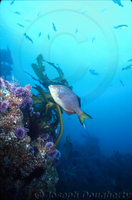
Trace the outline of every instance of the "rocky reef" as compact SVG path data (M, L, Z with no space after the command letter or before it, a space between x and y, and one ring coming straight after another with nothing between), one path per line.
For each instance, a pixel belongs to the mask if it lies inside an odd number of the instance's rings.
M0 153L1 157L0 162L1 184L1 195L2 199L7 199L11 198L18 199L36 199L35 195L35 191L41 190L45 192L55 191L56 184L59 180L55 165L59 163L60 153L57 149L46 154L46 149L54 145L52 136L47 133L47 137L43 134L38 136L35 140L32 141L29 135L29 130L28 126L29 120L34 115L38 117L39 114L33 111L33 104L31 90L31 86L27 85L24 87L20 87L17 82L13 79L11 83L1 78L0 79L0 85L1 89L0 94L1 97L0 102Z
M31 64L32 67L39 79L32 78L39 83L34 87L38 92L37 96L30 93L32 88L29 84L22 88L13 77L11 83L4 79L0 78L0 145L0 153L1 157L0 162L1 184L1 197L6 200L10 198L17 199L36 199L39 191L42 191L42 195L46 200L46 193L52 192L56 192L56 184L59 179L56 168L59 163L61 154L55 147L56 147L63 133L63 123L61 114L62 112L61 108L54 102L50 94L47 90L49 84L62 84L70 87L67 82L61 69L52 63L47 63L52 65L57 70L59 77L51 81L45 73L45 67L43 64L44 59L40 53L37 58L37 64Z

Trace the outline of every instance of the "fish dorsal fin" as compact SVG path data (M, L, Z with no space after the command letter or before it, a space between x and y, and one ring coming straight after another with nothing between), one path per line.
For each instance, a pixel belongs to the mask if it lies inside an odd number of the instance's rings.
M65 109L66 114L70 115L76 113L73 111L66 111Z
M79 107L81 107L81 101L80 97L77 96L78 101L79 103Z
M66 136L66 141L69 141L70 137L70 135L68 136Z

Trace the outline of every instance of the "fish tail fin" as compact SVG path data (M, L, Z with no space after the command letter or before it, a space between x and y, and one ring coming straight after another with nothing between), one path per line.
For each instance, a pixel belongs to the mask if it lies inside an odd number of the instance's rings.
M81 114L78 114L78 115L80 122L84 127L86 130L86 127L84 123L84 119L92 119L92 117L84 112L82 110Z

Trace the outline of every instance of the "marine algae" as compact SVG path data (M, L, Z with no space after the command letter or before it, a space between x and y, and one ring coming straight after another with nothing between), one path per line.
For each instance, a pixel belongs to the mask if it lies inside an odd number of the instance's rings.
M39 124L39 128L45 133L49 133L53 137L55 137L55 131L59 123L60 123L60 131L57 139L52 148L46 150L47 152L52 150L56 147L60 140L62 136L63 132L63 127L62 112L63 112L61 107L55 103L50 93L51 92L47 92L48 86L58 84L63 85L71 89L72 89L72 86L69 86L68 81L67 81L61 68L56 66L55 64L47 61L43 58L42 54L38 54L37 59L36 57L37 63L38 64L31 64L32 67L35 73L39 79L34 78L33 76L26 72L29 75L35 80L39 82L43 87L43 89L40 85L36 84L35 83L35 87L32 87L38 91L38 95L34 95L32 96L34 108L34 111L40 112L40 117L33 116L31 121ZM42 63L45 62L46 62L54 68L57 72L59 76L58 77L51 80L50 80L45 72L45 70L46 66ZM45 125L48 123L50 122L50 125L48 126Z

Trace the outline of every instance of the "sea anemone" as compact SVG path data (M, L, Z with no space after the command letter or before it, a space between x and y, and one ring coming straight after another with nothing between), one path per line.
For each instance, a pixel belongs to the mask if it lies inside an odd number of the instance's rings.
M52 150L48 152L47 151L47 155L46 153L47 157L52 157L57 160L59 160L59 159L61 156L60 150L59 152L57 149L53 149L55 150ZM47 144L47 143L46 142L46 144Z
M18 139L20 139L24 138L25 134L25 132L24 128L18 128L16 131L16 135Z
M12 185L8 190L8 195L13 198L17 196L18 192L18 189L16 185Z
M61 156L60 150L59 152L58 149L54 157L55 159L59 159Z
M1 112L5 112L7 109L9 105L10 104L6 101L3 101L0 106L0 110Z
M57 149L53 149L55 150L52 150L48 152L47 152L46 156L47 154L47 157L51 157L55 158L57 153Z
M54 143L52 142L47 142L45 145L46 149L49 149L53 147Z
M47 140L49 138L49 134L47 133L43 133L41 136L41 137L43 140Z

